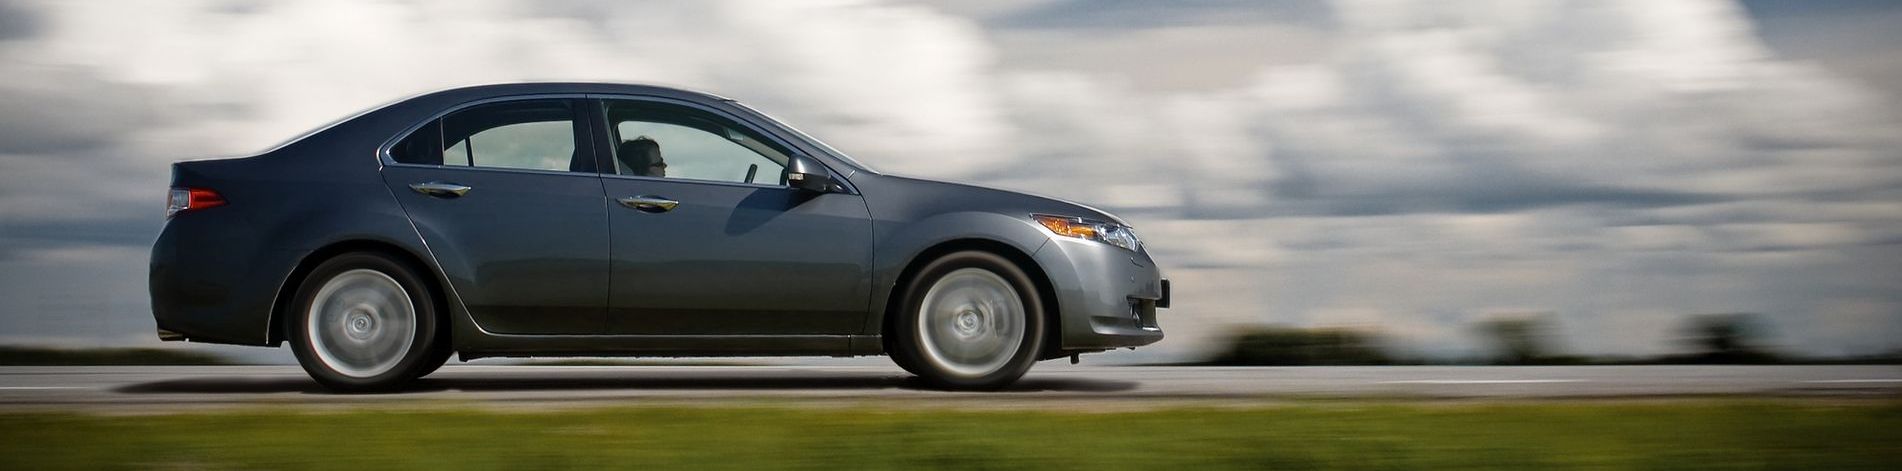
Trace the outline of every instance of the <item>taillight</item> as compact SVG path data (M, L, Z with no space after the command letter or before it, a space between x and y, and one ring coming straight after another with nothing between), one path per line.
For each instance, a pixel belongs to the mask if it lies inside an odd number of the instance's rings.
M169 192L167 204L167 218L184 211L210 208L227 204L223 197L213 190L196 188L172 188Z

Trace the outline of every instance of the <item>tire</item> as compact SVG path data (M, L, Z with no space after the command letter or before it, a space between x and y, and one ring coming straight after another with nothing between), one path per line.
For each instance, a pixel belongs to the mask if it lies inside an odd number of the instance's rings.
M918 360L904 353L902 349L899 349L889 343L886 347L889 356L895 364L908 374L921 377L928 373L918 367Z
M448 337L442 332L438 332L439 339L436 343L438 347L428 355L422 365L423 367L416 375L417 378L425 377L433 373L446 364L448 360L454 353L452 345Z
M1029 276L1009 260L989 252L969 251L948 254L927 264L908 287L895 323L892 359L932 386L949 389L997 390L1014 382L1027 372L1040 355L1046 326L1041 301Z
M320 384L336 392L365 392L386 390L401 386L441 364L448 339L440 337L439 321L431 293L415 268L375 253L351 253L334 257L318 265L300 285L294 308L283 327L301 366Z

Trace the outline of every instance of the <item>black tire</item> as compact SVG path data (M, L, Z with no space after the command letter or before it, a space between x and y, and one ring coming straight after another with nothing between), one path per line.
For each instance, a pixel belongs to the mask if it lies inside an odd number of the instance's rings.
M897 348L895 343L887 344L887 349L888 355L894 363L907 373L911 375L921 377L928 373L919 368L917 359L911 357L902 349Z
M978 251L964 251L946 255L928 263L904 289L902 309L897 312L894 324L891 355L895 363L915 374L931 386L948 389L975 390L993 390L1007 386L1022 377L1041 356L1046 326L1041 300L1029 275L1011 261L993 253ZM973 268L979 269L999 277L1009 286L1019 302L1022 319L1021 338L1016 343L1017 348L1002 364L993 370L977 373L961 373L937 360L930 354L920 329L923 305L929 291L948 275Z
M423 367L415 376L419 378L425 377L433 373L446 364L449 359L454 353L452 342L445 332L439 332L436 350L431 352L422 365ZM445 331L448 329L441 329Z
M440 320L431 293L416 268L377 253L360 252L340 255L323 262L313 269L301 284L284 324L285 334L300 364L318 383L331 390L341 392L368 392L389 390L406 384L442 363L438 358L446 359L447 339L440 335ZM394 365L377 373L359 376L348 374L327 363L316 347L310 330L312 307L320 290L339 275L368 273L364 269L387 277L398 285L407 296L412 314L410 340L407 348L389 349L391 353L401 352Z

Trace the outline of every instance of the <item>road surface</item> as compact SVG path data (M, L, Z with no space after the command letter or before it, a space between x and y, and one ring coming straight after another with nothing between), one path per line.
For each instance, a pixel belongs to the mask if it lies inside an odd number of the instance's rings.
M1716 396L1902 398L1902 366L1614 366L1552 367L1314 367L1288 368L1078 366L1049 362L1039 365L1012 389L993 393L951 392L924 389L895 367L863 365L783 366L561 366L449 365L402 393L342 396L325 392L295 366L0 367L0 408L21 409L158 408L262 404L569 404L711 402L736 400L805 401L917 400L918 404L1067 404L1075 401L1144 402L1325 397L1370 398L1503 399L1654 398Z

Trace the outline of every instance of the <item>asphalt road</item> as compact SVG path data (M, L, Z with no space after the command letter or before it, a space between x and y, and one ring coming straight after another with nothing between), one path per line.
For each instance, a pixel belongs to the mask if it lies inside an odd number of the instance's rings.
M1643 366L1529 367L1329 367L1271 368L1079 366L1046 361L1008 391L987 393L931 391L891 366L556 366L450 365L402 393L342 396L325 392L293 366L0 367L0 408L163 408L260 404L475 404L511 406L525 404L666 403L747 400L786 401L916 400L921 404L1067 404L1075 401L1146 402L1322 397L1472 399L1548 399L1734 396L1902 398L1902 366Z

